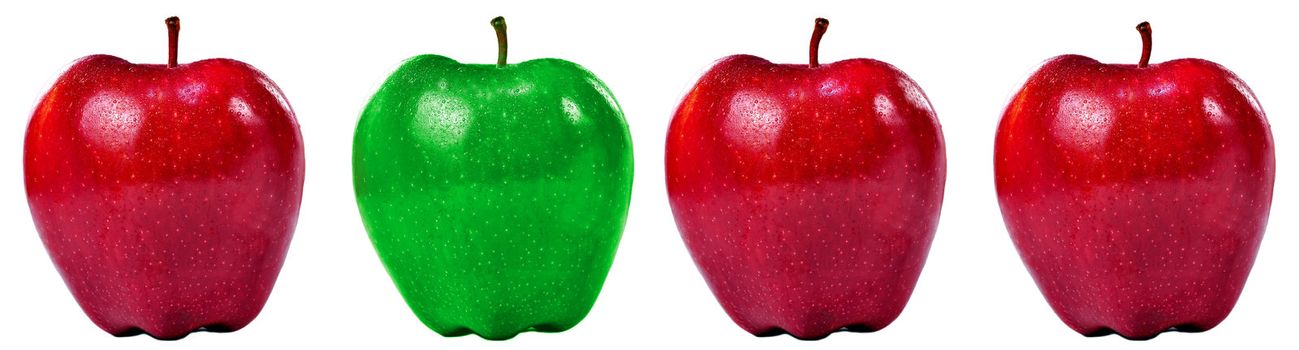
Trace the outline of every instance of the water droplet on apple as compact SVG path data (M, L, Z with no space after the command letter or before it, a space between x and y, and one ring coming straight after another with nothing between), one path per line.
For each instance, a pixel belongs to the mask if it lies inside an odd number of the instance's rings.
M902 123L897 114L895 106L891 100L884 94L877 94L874 99L874 110L880 120L889 125L898 125Z
M561 100L562 109L571 122L575 124L580 122L582 119L582 114L579 108L576 103L567 97L562 97Z
M1227 125L1231 123L1231 121L1224 113L1220 104L1218 102L1207 96L1203 98L1202 107L1206 116L1207 116L1209 120L1219 125Z
M86 138L94 145L112 150L120 151L131 147L137 138L141 127L142 109L133 98L119 93L105 92L92 97L83 108L80 123L80 128Z
M470 108L465 102L458 98L446 95L440 91L429 91L422 96L418 103L416 113L411 120L413 124L411 130L416 139L442 147L447 147L459 143L463 138L470 123Z
M763 151L774 145L777 141L784 124L785 112L778 101L764 93L753 91L742 91L733 96L723 129L726 135L732 142L749 147L755 151Z
M1090 93L1081 91L1069 91L1060 99L1055 119L1051 128L1052 134L1065 145L1084 151L1092 151L1102 147L1108 138L1110 129L1113 123L1114 113L1113 109L1100 97Z
M242 98L237 96L230 99L229 104L229 112L236 117L246 125L256 125L261 124L261 120L253 113L250 105Z

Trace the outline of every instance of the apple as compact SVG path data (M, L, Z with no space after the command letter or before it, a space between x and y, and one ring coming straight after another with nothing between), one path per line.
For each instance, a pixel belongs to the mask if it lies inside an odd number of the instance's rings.
M281 90L266 76L248 64L229 59L211 59L178 65L176 52L179 19L167 18L170 41L169 64L133 64L114 56L94 55L77 60L38 103L27 130L24 153L25 182L30 210L43 243L75 299L94 324L117 337L145 333L160 339L178 339L196 330L235 331L247 325L260 312L280 271L297 219L302 192L304 163L302 140L294 114Z
M946 172L944 141L934 110L920 87L899 69L880 61L858 58L822 65L818 61L818 47L829 21L817 18L810 47L810 64L776 64L751 55L729 56L718 61L685 96L671 122L666 143L666 175L668 195L679 231L701 274L725 311L741 328L756 335L790 334L801 339L823 338L838 330L873 331L887 326L899 315L911 294L926 259L939 217Z
M359 209L374 247L397 288L417 317L429 328L447 337L473 333L487 339L509 339L524 331L559 332L575 326L590 310L608 273L624 227L632 188L633 159L630 135L622 111L607 87L593 74L575 63L559 59L540 59L507 65L505 19L496 17L491 23L496 29L499 47L497 64L461 64L445 56L421 55L409 59L388 78L366 107L356 128L353 153L354 186Z
M1010 102L997 130L995 150L996 189L1006 226L1025 265L1056 314L1073 330L1088 336L1116 333L1130 339L1148 339L1168 330L1203 331L1214 327L1228 315L1238 297L1255 259L1269 214L1275 175L1274 146L1268 122L1256 97L1241 79L1218 64L1200 59L1181 59L1149 65L1151 43L1149 23L1137 26L1144 43L1139 64L1103 64L1084 56L1066 55L1052 58L1033 74Z

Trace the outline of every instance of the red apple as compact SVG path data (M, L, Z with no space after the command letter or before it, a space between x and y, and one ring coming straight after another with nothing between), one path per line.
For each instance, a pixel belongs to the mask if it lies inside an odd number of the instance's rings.
M302 141L294 114L279 88L263 74L245 63L228 59L213 59L177 65L175 49L179 22L174 17L167 20L172 42L169 65L137 65L109 55L88 56L74 63L41 100L28 126L24 156L26 188L32 216L48 252L76 300L94 323L115 336L145 333L161 339L180 338L194 330L234 331L248 324L262 308L282 265L297 218L302 191L304 162Z
M1083 56L1067 55L1051 59L1032 75L1007 107L996 136L995 157L996 185L1004 220L1023 261L1052 308L1068 326L1085 335L1117 334L1132 339L1151 338L1166 330L1205 331L1220 323L1234 306L1252 266L1268 219L1275 171L1273 142L1268 123L1257 99L1243 81L1222 66L1202 59L1182 59L1148 65L1151 44L1149 24L1138 25L1145 46L1138 65L1104 64Z
M685 97L671 123L666 146L667 189L678 228L698 268L725 311L742 328L759 336L786 332L798 338L821 338L840 329L871 331L885 327L897 317L908 300L925 261L939 217L946 171L942 131L927 97L907 75L887 63L868 59L853 59L822 65L817 62L817 46L829 22L818 18L812 40L809 65L775 64L754 56L734 55L718 61Z

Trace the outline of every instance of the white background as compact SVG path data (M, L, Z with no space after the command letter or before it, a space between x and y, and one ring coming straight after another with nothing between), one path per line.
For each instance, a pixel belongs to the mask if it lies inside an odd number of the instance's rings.
M874 348L943 346L1101 348L1252 348L1259 345L1295 348L1294 324L1299 288L1293 268L1299 265L1296 206L1299 196L1294 176L1297 103L1294 6L1280 1L1150 2L1118 1L993 3L881 1L742 3L631 1L621 4L504 1L392 2L355 0L333 5L283 1L127 2L4 1L0 8L0 220L6 229L0 236L0 348L264 348L287 345L390 349L475 348L545 349L576 348ZM402 60L420 53L439 53L466 62L493 63L495 40L488 20L499 14L509 19L511 62L555 56L583 64L610 85L625 111L635 144L636 172L631 210L622 244L603 292L590 315L573 330L556 334L526 333L503 343L473 337L443 338L424 327L407 309L373 251L359 219L351 188L350 161L352 133L360 110L377 87ZM994 129L1008 98L1043 60L1058 54L1079 53L1107 62L1136 63L1141 43L1133 26L1144 19L1154 24L1154 63L1182 57L1202 57L1230 67L1252 87L1270 117L1277 145L1278 167L1273 214L1255 268L1233 313L1217 328L1201 334L1166 333L1148 342L1131 342L1118 337L1086 338L1071 331L1053 315L1022 265L1004 229L994 193L992 163ZM96 328L82 313L52 266L30 219L22 182L22 138L34 105L71 61L88 54L109 53L135 62L166 63L165 16L182 17L180 61L223 56L243 60L263 70L283 88L296 110L306 143L307 177L300 222L281 277L264 311L249 327L231 334L198 333L176 342L161 342L145 336L117 339ZM930 258L908 307L892 325L876 333L837 333L821 341L805 342L788 337L756 338L738 328L725 316L698 274L675 229L664 190L663 144L669 119L683 94L716 58L746 52L778 62L805 63L813 19L819 15L832 20L821 50L822 63L864 56L890 62L911 75L928 94L945 129L949 164L946 200Z

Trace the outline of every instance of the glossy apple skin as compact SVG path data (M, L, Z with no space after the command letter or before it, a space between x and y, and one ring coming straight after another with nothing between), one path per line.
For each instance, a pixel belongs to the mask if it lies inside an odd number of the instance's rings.
M35 225L54 263L76 300L94 323L111 334L121 336L143 333L162 339L178 339L195 330L232 331L246 326L261 310L282 265L296 223L302 191L304 164L302 141L294 114L278 87L263 74L247 64L227 59L204 60L171 68L161 65L137 65L109 55L83 57L62 75L38 105L27 129L24 157L26 190Z
M391 75L370 101L357 124L353 153L353 175L358 207L376 252L408 306L427 327L446 337L473 334L492 340L509 339L524 331L561 332L578 324L592 308L611 266L627 216L632 188L633 158L630 134L621 109L606 86L593 74L575 63L558 59L540 59L504 66L460 63L441 55L421 55L409 59Z
M1082 56L1066 55L1049 60L1031 77L1008 106L997 133L995 151L996 188L1005 222L1023 261L1052 308L1068 326L1085 335L1101 335L1113 332L1134 339L1150 338L1169 328L1198 332L1212 328L1225 318L1237 299L1253 263L1268 218L1275 174L1274 147L1269 125L1252 91L1235 75L1215 63L1197 59L1181 59L1142 68L1132 65L1107 65Z
M945 151L940 125L926 96L908 76L884 62L855 58L813 68L803 65L777 65L755 56L739 55L722 59L699 80L680 105L670 127L666 145L667 189L678 229L699 270L724 310L740 327L756 335L790 334L801 339L820 339L839 329L871 331L885 327L899 315L910 295L923 266L938 222L946 174Z

